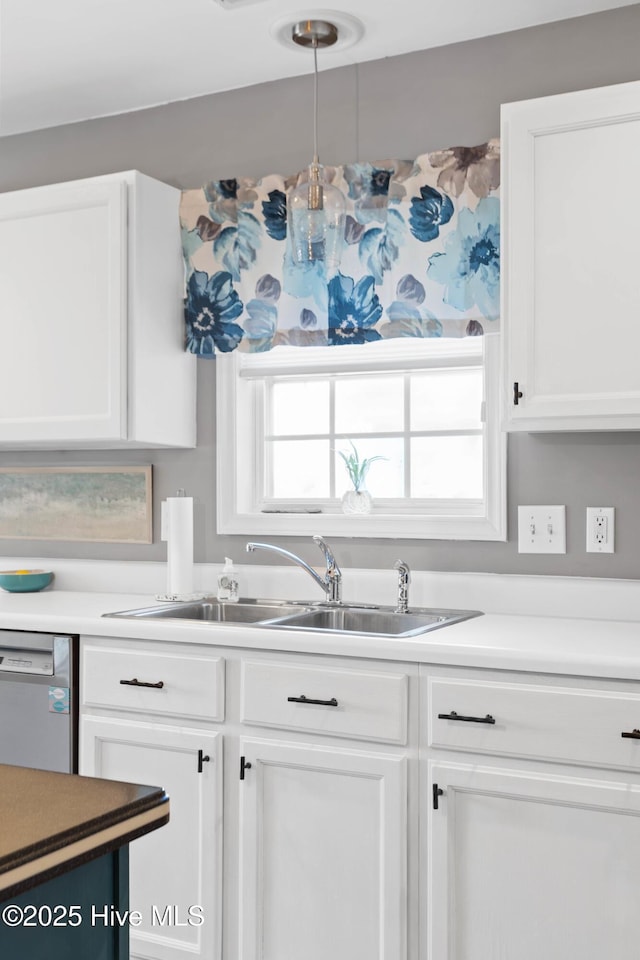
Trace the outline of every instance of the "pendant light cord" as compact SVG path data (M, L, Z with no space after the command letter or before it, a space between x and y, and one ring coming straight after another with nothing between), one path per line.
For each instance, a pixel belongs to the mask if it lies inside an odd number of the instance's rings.
M317 165L319 161L318 154L318 77L317 54L317 39L315 36L313 40L314 66L314 161Z

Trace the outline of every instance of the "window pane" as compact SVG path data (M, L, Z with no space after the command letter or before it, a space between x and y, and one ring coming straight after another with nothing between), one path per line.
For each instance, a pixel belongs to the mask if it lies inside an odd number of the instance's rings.
M329 381L317 381L291 380L274 382L271 389L272 424L267 430L278 435L329 433Z
M440 437L414 438L411 443L411 496L419 498L483 498L483 475L482 454L483 442L481 436L459 436L457 437Z
M403 380L402 376L389 375L377 377L348 377L335 381L335 419L337 432L351 434L360 432L399 431L403 430Z
M364 485L373 497L398 498L404 496L404 445L402 439L383 438L379 439L369 438L365 439L353 438L360 460L376 456L385 456L386 460L375 461L368 470ZM338 455L338 451L342 451L349 455L353 452L349 443L345 441L336 441L336 494L339 498L347 490L352 488L352 483L342 458Z
M482 370L478 368L454 370L434 370L424 374L411 376L411 430L479 429L481 424L482 382Z
M272 475L272 485L271 496L288 499L329 497L330 493L329 480L329 464L330 450L328 440L293 440L267 442L267 454L271 453Z

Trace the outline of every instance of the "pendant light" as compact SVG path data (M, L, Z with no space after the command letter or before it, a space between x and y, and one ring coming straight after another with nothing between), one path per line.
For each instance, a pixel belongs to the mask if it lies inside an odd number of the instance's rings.
M323 20L304 20L293 25L291 35L294 42L302 46L312 48L314 57L314 151L313 160L308 169L308 182L300 184L288 196L288 223L292 256L295 264L323 263L327 275L335 274L339 268L344 240L346 205L344 196L336 187L326 182L323 167L319 162L317 141L318 113L318 78L317 55L318 48L332 46L338 40L338 29L334 24Z

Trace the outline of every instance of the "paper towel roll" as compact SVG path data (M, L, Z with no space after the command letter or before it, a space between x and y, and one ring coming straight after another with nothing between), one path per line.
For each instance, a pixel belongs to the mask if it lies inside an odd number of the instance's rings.
M162 503L164 533L163 537L167 542L167 592L170 596L187 597L193 593L193 497L169 497Z

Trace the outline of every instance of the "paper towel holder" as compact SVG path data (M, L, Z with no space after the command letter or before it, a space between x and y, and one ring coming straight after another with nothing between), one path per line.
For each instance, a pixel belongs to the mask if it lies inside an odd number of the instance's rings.
M168 580L166 593L156 595L156 600L164 602L188 602L201 599L208 594L193 591L193 538L192 515L189 519L189 528L182 531L183 541L180 545L181 550L186 550L187 556L178 558L176 554L171 552L175 550L175 538L172 541L170 515L170 501L189 499L193 511L193 498L186 498L184 488L179 488L173 498L169 497L161 503L161 540L167 542L167 566ZM187 563L190 568L185 580L184 571L177 571L181 574L178 579L175 563ZM179 589L175 589L177 578L180 584Z

